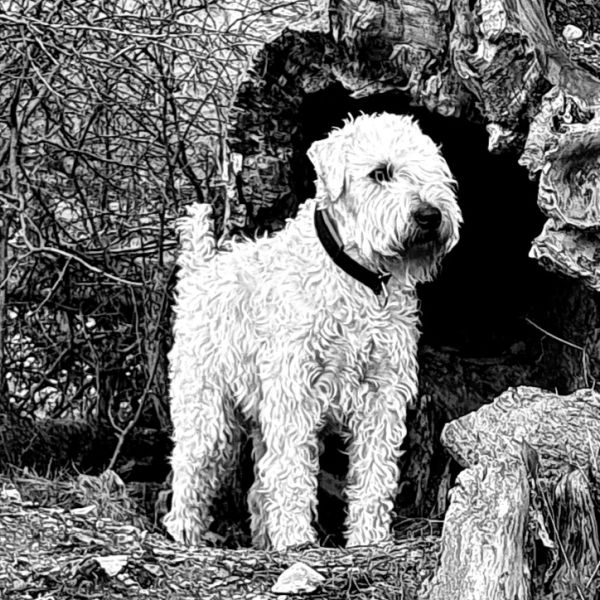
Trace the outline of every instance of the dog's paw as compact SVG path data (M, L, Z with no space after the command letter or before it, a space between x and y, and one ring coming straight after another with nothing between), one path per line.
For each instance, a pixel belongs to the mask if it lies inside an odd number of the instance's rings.
M207 546L206 531L200 525L196 519L175 517L170 513L164 518L163 523L168 533L174 541L187 546Z

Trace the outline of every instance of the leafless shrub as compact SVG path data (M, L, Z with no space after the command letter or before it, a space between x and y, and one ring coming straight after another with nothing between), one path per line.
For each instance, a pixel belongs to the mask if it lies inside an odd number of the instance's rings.
M221 2L121 0L114 2L8 0L0 14L0 205L2 220L0 235L0 374L3 408L40 417L82 417L105 420L125 436L137 419L156 426L167 427L165 357L169 342L169 291L176 240L172 224L186 203L210 201L223 192L222 170L225 118L240 67L257 39L253 27L258 12L277 11L279 3L226 3Z

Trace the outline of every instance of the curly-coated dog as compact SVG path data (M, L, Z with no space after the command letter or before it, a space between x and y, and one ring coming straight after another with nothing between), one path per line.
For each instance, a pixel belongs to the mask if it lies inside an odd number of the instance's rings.
M317 537L311 523L316 513L320 431L328 421L343 429L348 442L349 464L347 480L347 545L363 545L389 540L391 513L399 476L397 462L405 433L406 408L417 392L418 302L414 286L434 276L444 255L457 243L461 220L453 178L436 145L410 117L386 114L360 116L311 146L308 154L318 174L316 199L307 201L281 232L272 237L216 247L209 205L196 205L180 223L181 249L173 348L171 352L171 408L174 430L172 507L164 522L174 539L199 545L210 523L211 504L235 453L233 448L240 419L250 426L254 442L255 480L248 496L254 545L279 550L314 543Z

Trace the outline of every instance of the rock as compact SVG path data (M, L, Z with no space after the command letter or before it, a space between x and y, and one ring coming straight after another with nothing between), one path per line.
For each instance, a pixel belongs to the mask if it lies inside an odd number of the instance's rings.
M325 581L325 577L304 563L297 562L281 573L278 579L272 588L272 592L278 594L293 594L310 593L316 590L318 586Z
M96 505L88 505L88 506L71 509L71 514L82 517L92 514L96 514L98 510Z
M574 25L570 24L565 26L562 32L562 35L565 40L570 42L579 40L583 37L584 33L582 29Z
M118 555L113 555L98 557L94 557L94 559L108 576L113 577L122 571L127 564L129 556L124 554L120 554Z
M7 485L3 485L0 489L0 502L8 502L21 503L22 499L20 494L18 490L9 484Z

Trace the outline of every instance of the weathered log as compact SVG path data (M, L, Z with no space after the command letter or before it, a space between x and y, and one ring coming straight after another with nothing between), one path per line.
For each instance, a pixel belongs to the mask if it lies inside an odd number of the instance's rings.
M243 549L235 551L212 548L186 548L124 522L119 522L98 513L98 507L91 506L70 510L40 507L19 501L17 490L9 489L0 480L0 589L7 598L58 597L84 595L95 598L167 598L171 600L274 599L282 597L270 591L278 576L293 563L301 562L317 570L326 579L311 597L331 599L398 598L417 600L417 591L423 580L433 574L440 539L433 536L409 539L396 546L360 548L350 551L320 548L280 554ZM292 593L290 599L306 597Z
M583 280L594 289L600 290L600 238L598 232L600 220L600 117L590 120L589 113L585 114L559 90L554 90L551 101L561 113L570 113L577 111L586 122L564 126L558 131L546 132L547 137L544 141L547 150L544 155L543 164L529 159L526 152L521 160L532 168L541 170L539 198L539 206L549 218L540 236L534 240L530 256L542 262L546 267Z
M597 566L600 549L596 512L600 502L597 485L599 475L598 456L600 449L600 395L590 390L581 390L569 396L561 396L530 387L509 389L492 403L447 425L442 436L443 443L458 462L467 468L459 477L444 524L440 567L427 592L432 599L484 598L491 600L542 598L593 598L600 588ZM536 553L536 542L545 551Z
M566 468L577 466L585 471L589 469L595 474L598 468L596 456L600 447L600 395L591 390L580 390L569 396L561 396L535 388L525 386L508 390L491 403L447 425L442 435L442 441L453 457L463 466L467 467L503 453L503 448L512 448L516 442L526 442L539 456L538 478L549 478L555 484Z

